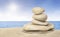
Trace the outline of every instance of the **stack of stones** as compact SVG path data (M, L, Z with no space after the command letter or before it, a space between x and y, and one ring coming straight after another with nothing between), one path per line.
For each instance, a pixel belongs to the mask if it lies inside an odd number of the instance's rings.
M54 28L53 24L50 23L45 20L47 20L47 16L44 12L45 10L44 9L39 7L36 7L32 9L32 11L34 14L32 18L33 18L32 22L27 24L27 25L24 26L23 30L26 31L49 31L54 29Z

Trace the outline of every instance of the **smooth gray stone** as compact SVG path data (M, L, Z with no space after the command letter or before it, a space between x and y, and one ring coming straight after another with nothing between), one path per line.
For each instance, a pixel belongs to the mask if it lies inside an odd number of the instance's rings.
M45 10L44 9L39 7L36 7L32 9L32 12L35 14L42 14Z
M47 25L49 26L43 26L35 25L31 23L26 24L23 28L23 30L30 31L38 30L42 31L46 31L54 28L54 25L52 24Z
M40 21L46 21L47 19L47 15L43 13L44 14L37 15L33 15L32 18Z
M49 22L46 21L42 22L34 19L33 18L32 23L36 25L40 25L44 26L48 25Z

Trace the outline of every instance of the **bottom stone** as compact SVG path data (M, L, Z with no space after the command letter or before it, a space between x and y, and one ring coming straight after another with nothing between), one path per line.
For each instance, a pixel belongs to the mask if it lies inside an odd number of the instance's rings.
M54 28L53 24L48 24L48 26L46 26L34 25L30 23L26 25L25 25L23 29L23 30L28 31L35 31L33 30L38 31L47 31L53 29L54 29Z

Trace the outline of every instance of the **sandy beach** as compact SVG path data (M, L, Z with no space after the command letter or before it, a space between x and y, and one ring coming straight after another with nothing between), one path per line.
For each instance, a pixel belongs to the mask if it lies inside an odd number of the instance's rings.
M44 34L37 32L33 32L29 33L27 32L23 32L22 28L0 28L0 37L60 37L60 30L56 30L46 33L42 33Z

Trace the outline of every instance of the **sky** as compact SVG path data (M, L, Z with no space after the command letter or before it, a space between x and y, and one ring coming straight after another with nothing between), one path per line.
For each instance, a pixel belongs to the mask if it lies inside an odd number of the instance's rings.
M32 19L32 14L33 16L32 9L32 8L37 7L41 7L45 9L45 14L47 14L48 18L47 20L50 21L60 21L60 0L0 0L0 21L31 21Z

